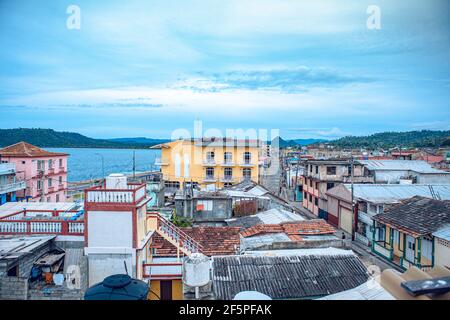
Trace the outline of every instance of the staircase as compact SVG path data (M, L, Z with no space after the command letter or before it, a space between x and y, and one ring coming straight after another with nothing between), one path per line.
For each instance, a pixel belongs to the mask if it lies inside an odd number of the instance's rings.
M153 212L148 214L147 217L150 221L149 222L149 226L150 230L154 231L177 248L184 254L188 256L193 253L202 253L203 249L202 245L200 244L191 237L185 233L178 227L176 225L160 216L158 213Z

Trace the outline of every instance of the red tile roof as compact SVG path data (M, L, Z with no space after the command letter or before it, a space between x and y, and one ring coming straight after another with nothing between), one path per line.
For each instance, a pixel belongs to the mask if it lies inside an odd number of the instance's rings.
M60 153L50 152L30 144L24 141L8 146L0 150L0 155L3 157L42 157L61 156L65 156L69 155L65 153Z
M235 254L240 244L240 238L239 233L241 229L238 227L195 227L193 228L181 228L184 232L203 246L203 253L208 256L227 255ZM153 240L152 247L156 249L156 254L163 256L176 256L177 252L176 248L170 243L159 235L154 235Z
M302 235L311 235L332 234L335 232L335 228L322 219L316 219L312 220L308 220L295 222L290 222L279 224L263 224L254 226L247 229L241 232L242 237L249 237L260 234L275 233L284 233L289 236L290 239L294 241L302 241Z

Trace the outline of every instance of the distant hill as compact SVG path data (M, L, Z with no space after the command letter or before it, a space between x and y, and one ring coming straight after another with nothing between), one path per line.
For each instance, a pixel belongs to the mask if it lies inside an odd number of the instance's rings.
M141 142L127 141L115 141L116 139L109 140L105 139L96 139L87 137L78 133L68 132L59 132L51 129L29 128L19 128L17 129L0 129L0 147L4 147L21 141L25 141L34 145L41 147L79 148L147 148L154 145L159 144L161 140L149 139L144 143L142 139Z
M320 139L303 139L285 140L281 137L277 137L273 139L271 143L273 143L274 140L279 139L278 143L280 148L295 147L305 146L308 145L317 143L328 142L328 140Z
M423 130L421 131L397 132L388 132L378 133L367 136L348 136L329 142L328 144L343 148L360 148L360 147L372 149L379 148L385 148L383 149L398 147L407 148L428 147L435 148L447 146L449 145L450 131L439 131Z
M134 138L121 138L105 139L108 141L122 143L138 145L152 146L170 141L169 139L156 139L141 137L136 137Z

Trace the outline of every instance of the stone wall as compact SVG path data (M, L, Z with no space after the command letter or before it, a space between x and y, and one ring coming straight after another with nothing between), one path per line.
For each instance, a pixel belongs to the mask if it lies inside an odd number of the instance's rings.
M28 279L25 277L2 277L0 280L0 300L26 300L28 291Z

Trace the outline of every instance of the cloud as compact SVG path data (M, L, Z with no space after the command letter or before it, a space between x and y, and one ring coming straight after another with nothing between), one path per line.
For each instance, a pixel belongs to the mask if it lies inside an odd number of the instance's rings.
M330 128L300 128L288 129L287 131L295 133L301 133L305 135L310 136L325 138L338 138L349 135L351 133L342 131L340 128L336 127L332 127Z
M334 87L357 83L365 83L375 81L373 78L362 76L354 76L340 73L334 70L326 68L311 68L304 66L289 69L284 68L265 70L231 71L220 73L199 73L200 77L192 78L187 78L181 81L176 87L201 92L214 92L231 89L252 90L276 90L286 92L304 92L311 88L324 87Z

